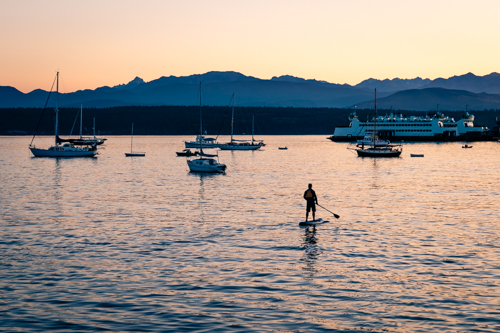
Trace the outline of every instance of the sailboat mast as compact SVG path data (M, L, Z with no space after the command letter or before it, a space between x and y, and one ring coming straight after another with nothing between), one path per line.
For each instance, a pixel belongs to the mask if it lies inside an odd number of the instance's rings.
M203 134L202 119L202 83L200 82L199 90L200 100L199 111L200 109L200 136L204 135Z
M82 137L82 118L83 118L82 114L83 110L82 105L81 103L80 118L80 140Z
M252 144L254 141L254 114L252 117Z
M231 142L233 142L233 132L234 116L234 109L235 99L235 95L233 92L232 103L232 111L231 128Z
M374 148L375 146L377 135L377 131L376 127L377 119L377 113L376 96L376 87L375 89L375 95L374 112L374 117L375 115L374 122Z
M132 123L131 138L131 153L133 152L133 148L132 150L133 144L133 131L134 123Z
M95 139L95 117L93 117L93 135Z
M59 72L57 72L57 76L56 93L56 97L55 116L55 144L57 147L58 143L58 139L57 141L58 135L58 99L59 91L58 93L59 79Z

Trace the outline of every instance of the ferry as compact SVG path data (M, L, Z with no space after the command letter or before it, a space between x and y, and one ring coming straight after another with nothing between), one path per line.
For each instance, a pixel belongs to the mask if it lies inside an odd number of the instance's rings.
M378 137L385 140L396 141L457 141L461 140L470 141L488 140L488 127L473 127L474 116L468 113L464 113L459 121L455 121L454 118L446 117L441 113L436 113L418 117L416 116L406 117L401 114L392 114L382 116L378 116L376 120ZM333 135L327 138L335 142L350 142L362 139L373 130L375 118L370 121L363 122L359 120L355 112L349 115L350 126L342 126L336 127Z

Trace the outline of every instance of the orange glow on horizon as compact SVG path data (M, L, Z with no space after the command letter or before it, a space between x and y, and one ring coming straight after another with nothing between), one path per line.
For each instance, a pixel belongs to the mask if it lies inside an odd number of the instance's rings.
M493 0L466 1L460 2L443 0L412 2L390 0L372 1L367 0L343 1L318 0L306 3L301 1L190 1L182 2L153 0L142 2L110 0L105 1L68 2L52 0L43 2L14 1L2 3L0 14L3 28L0 32L3 51L0 55L0 85L14 87L26 93L36 89L49 89L56 70L61 72L61 93L126 83L138 76L147 82L163 76L185 76L213 71L233 71L263 79L284 75L353 85L369 78L445 78L470 72L480 76L500 71L497 60L500 56L500 45L495 42L500 23L496 17L500 9L500 2Z

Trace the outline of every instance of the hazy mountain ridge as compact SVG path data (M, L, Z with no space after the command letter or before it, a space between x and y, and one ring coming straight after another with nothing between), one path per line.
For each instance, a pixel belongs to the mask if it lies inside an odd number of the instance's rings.
M481 93L500 94L500 74L495 72L484 76L477 76L472 73L468 73L464 75L460 76L454 76L450 78L446 79L440 78L436 79L421 88L434 88L438 87L442 88L458 90L464 90L476 93Z
M416 89L401 91L386 97L377 98L377 108L383 109L404 110L431 110L435 111L442 110L473 110L500 109L500 94L475 93L463 90L454 90L442 88L426 88L422 89ZM367 101L356 105L356 107L361 109L374 107L374 101Z
M480 77L470 73L445 79L441 78L434 80L420 78L383 80L371 79L365 80L354 86L346 84L336 84L313 79L304 79L288 75L276 76L268 80L247 76L237 72L213 72L179 77L173 76L163 77L147 82L137 76L127 83L111 87L105 86L92 90L88 89L59 95L59 106L64 107L78 107L82 104L86 107L179 105L197 105L199 101L199 82L203 83L203 105L228 105L232 94L236 94L236 104L240 106L301 107L328 107L332 108L357 107L373 108L373 90L377 88L379 103L383 103L384 107L397 109L426 111L436 109L438 103L443 109L454 110L463 110L467 107L472 110L500 109L500 74L494 73ZM26 94L12 87L0 87L0 108L17 107L44 107L49 92L38 89ZM55 104L53 96L51 96L51 107ZM443 88L440 90L426 90L431 88ZM451 93L445 89L456 91Z
M398 79L400 78L391 79L379 80L371 78L363 81L355 86L356 87L374 90L376 87L378 92L395 92L403 90L414 89L419 89L432 82L430 79L423 79L418 77L413 79Z

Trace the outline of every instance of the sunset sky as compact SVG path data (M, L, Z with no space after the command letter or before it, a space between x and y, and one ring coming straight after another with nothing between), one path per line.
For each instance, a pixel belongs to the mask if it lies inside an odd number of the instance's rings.
M385 79L422 77L432 79L472 73L482 75L500 71L500 45L498 34L500 30L500 0L423 0L416 1L386 0L182 0L87 0L83 1L49 0L0 0L0 85L14 87L26 93L38 88L48 90L58 69L61 73L61 92L68 92L126 83L138 76L149 82L162 76L184 76L212 71L234 71L266 80L274 76L288 75L337 83L356 84L367 78Z

